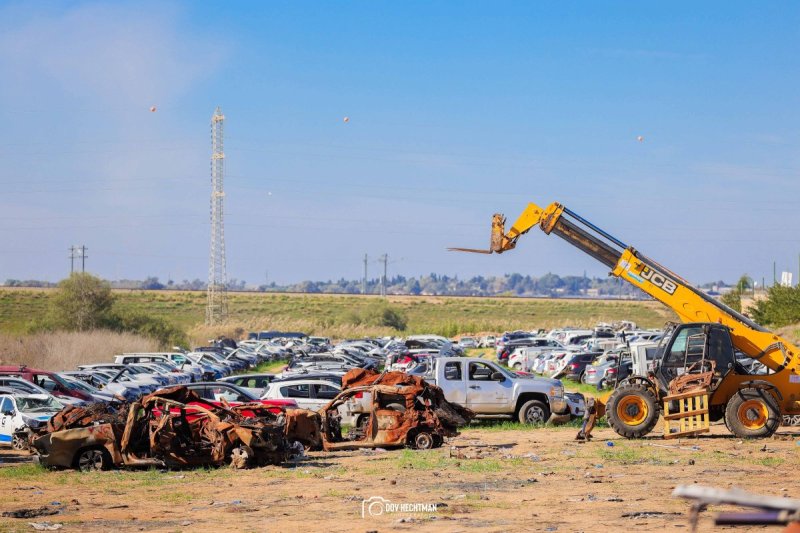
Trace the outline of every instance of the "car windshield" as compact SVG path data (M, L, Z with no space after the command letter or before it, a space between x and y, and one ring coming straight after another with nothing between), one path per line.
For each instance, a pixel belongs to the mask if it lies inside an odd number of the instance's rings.
M98 389L78 379L74 378L64 377L65 381L73 388L89 393L93 393L98 392Z
M16 399L18 410L25 412L36 412L53 411L62 409L63 405L51 396L44 397L22 396L18 396Z

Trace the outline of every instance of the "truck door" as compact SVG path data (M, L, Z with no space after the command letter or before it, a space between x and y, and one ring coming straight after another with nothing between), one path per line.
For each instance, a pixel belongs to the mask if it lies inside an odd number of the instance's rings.
M695 326L687 327L679 326L674 332L671 341L666 350L657 374L662 387L666 389L671 381L685 372L686 364L691 364L700 359L703 355L705 343L705 335L701 326Z
M0 402L0 444L10 444L12 441L14 410L13 404L10 398L4 396Z
M449 361L444 364L442 388L448 401L464 406L467 406L467 386L465 378L465 374L462 361Z
M512 403L513 385L511 380L498 381L492 380L491 376L498 370L487 363L473 361L468 363L467 388L467 407L478 413L506 413L513 408Z

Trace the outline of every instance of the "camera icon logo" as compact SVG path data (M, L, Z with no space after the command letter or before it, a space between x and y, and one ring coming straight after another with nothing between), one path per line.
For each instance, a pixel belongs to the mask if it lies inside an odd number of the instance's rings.
M390 503L389 500L379 496L373 496L362 501L362 518L369 516L379 516L383 515L386 509L386 504Z

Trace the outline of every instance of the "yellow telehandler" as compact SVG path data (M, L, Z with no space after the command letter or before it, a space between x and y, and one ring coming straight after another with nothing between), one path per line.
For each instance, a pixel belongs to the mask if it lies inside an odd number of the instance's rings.
M741 438L770 437L781 424L797 425L800 420L800 349L784 339L702 292L677 275L558 203L542 208L531 202L506 233L504 215L494 214L492 221L490 248L486 250L455 248L450 250L485 253L502 253L514 248L520 236L537 226L546 234L555 234L610 268L610 275L626 280L674 311L683 323L669 325L657 351L656 360L647 371L640 370L618 383L609 397L588 400L590 416L581 436L588 439L595 416L606 414L610 426L621 436L632 438L643 437L652 431L663 412L665 438L708 432L710 422L723 419L729 431ZM766 373L751 374L741 361L747 358L756 359L768 369Z

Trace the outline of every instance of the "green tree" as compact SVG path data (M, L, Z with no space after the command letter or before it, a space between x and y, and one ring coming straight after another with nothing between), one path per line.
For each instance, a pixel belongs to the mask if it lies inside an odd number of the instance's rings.
M796 287L786 287L778 285L774 285L768 291L767 298L763 300L757 300L751 310L751 314L756 321L762 324L768 324L775 327L779 327L800 322L800 286Z
M741 301L741 297L742 293L738 288L734 288L720 297L720 301L727 306L732 309L738 312L742 311Z
M750 281L751 278L746 274L743 274L739 279L732 290L724 294L720 299L721 302L737 312L741 312L742 310L741 299L743 294L752 288Z
M114 300L109 283L88 273L72 273L69 278L62 280L58 285L58 290L52 301L51 314L55 326L68 330L85 331L103 326L107 319L112 307Z

